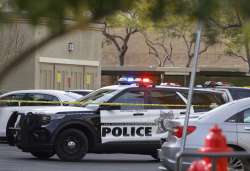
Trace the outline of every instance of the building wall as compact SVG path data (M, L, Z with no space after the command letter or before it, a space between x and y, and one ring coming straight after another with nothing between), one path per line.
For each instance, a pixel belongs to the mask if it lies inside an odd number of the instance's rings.
M100 58L102 53L101 47L102 39L102 35L100 31L101 27L101 25L93 25L97 28L88 28L90 29L84 31L80 30L70 33L55 40L48 44L47 45L36 52L36 56L39 57L47 57L60 58L69 59L90 60L99 61ZM35 33L35 37L36 41L38 41L42 39L48 35L48 30L46 26L45 25L41 25L36 28ZM70 52L67 47L69 42L73 43L74 49Z
M156 58L148 53L149 51L144 39L144 37L139 33L134 34L129 41L128 46L129 48L126 54L125 61L125 66L158 66L158 62ZM217 45L210 47L207 52L201 55L199 61L199 67L217 67L224 68L222 67L242 68L247 71L248 69L247 63L239 58L225 55L224 52L225 48L221 44L217 44ZM186 47L182 39L172 39L173 47L173 53L172 57L173 65L171 62L167 62L165 66L180 67L185 67L187 62ZM105 44L103 51L102 66L115 66L119 65L118 58L117 59L118 54L116 49L113 44ZM124 29L115 29L113 33L123 34ZM154 33L148 33L152 39L152 36L154 39ZM202 45L201 49L204 46Z
M100 66L100 59L102 55L102 40L103 38L101 32L102 25L92 24L88 30L82 31L76 31L72 33L66 35L55 40L36 52L36 78L35 82L36 88L55 89L96 89L100 87L101 82L100 77L101 77ZM38 41L45 37L48 33L48 29L44 25L40 25L42 26L37 27L35 34L36 41ZM68 48L70 42L73 48L70 51ZM48 82L48 80L53 79L53 84ZM47 65L48 67L44 66Z
M0 28L0 60L0 67L2 68L6 66L10 61L14 59L14 57L32 44L34 43L34 39L33 35L34 31L32 27L26 23L21 21L18 21L15 23L2 24ZM0 86L1 89L8 90L25 89L29 89L34 87L34 66L35 61L34 60L33 55L27 60L22 61L22 63L15 67L16 68L7 75Z
M17 66L7 75L0 88L9 91L9 90L28 89L37 89L41 88L50 89L82 89L84 88L95 89L100 87L101 81L100 59L102 56L102 32L101 34L102 25L93 24L86 30L76 31L59 38L51 42L36 52L28 59L24 61L19 65ZM0 55L0 66L5 67L8 62L13 59L13 57L21 53L24 49L48 36L49 31L46 25L41 24L41 25L34 27L28 24L27 20L19 20L11 24L4 24L0 31ZM68 47L68 43L73 43L73 49L69 50Z

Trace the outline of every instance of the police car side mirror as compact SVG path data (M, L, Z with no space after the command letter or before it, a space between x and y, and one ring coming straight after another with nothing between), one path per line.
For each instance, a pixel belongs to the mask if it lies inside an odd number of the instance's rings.
M120 110L120 106L115 105L117 106L107 105L102 105L98 108L101 110Z

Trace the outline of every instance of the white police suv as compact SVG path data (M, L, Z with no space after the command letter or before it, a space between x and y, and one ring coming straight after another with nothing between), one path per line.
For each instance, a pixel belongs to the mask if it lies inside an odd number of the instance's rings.
M91 93L81 100L81 104L74 106L41 107L27 111L13 113L8 122L7 129L7 133L9 144L15 145L25 152L29 152L33 155L41 159L45 159L57 154L60 159L67 161L76 161L81 160L87 152L97 153L121 153L148 154L157 159L157 149L160 148L160 139L167 136L166 130L162 129L163 122L166 118L171 119L183 114L185 114L185 108L187 101L184 94L188 92L187 88L176 87L154 86L148 78L141 78L137 79L129 78L122 78L119 85L104 87ZM195 90L194 95L194 100L198 105L192 107L192 113L206 111L225 102L221 93L211 90ZM200 103L209 105L202 106L198 104Z

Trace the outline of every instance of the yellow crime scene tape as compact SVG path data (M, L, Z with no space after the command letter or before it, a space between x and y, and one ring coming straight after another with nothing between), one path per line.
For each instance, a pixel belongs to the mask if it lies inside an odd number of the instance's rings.
M39 101L21 100L0 100L0 105L4 103L18 103L18 105L20 105L24 103L28 103L24 105L28 106L27 104L39 104L37 103L44 104L57 104L74 105L87 105L91 104L95 105L110 106L137 106L154 107L185 107L188 105L184 104L185 105L179 104L151 104L127 103L114 103L106 102L98 103L90 101L84 102L77 101L73 102L69 102L51 101ZM195 105L195 104L191 106L198 107L204 108L209 107L211 106L209 105Z

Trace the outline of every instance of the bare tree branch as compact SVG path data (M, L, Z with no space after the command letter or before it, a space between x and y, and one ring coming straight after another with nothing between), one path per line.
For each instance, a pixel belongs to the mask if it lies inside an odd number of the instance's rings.
M231 52L231 56L232 55L239 58L245 62L249 62L248 61L245 57L234 52Z
M237 11L239 10L235 8L236 17L240 26L242 26L242 22L239 11Z
M170 46L170 50L168 50L167 46L164 44L165 40L164 34L161 41L162 42L155 42L149 39L146 33L141 32L144 37L145 41L145 42L149 49L149 55L153 55L159 62L158 66L160 67L165 66L166 61L170 61L171 64L174 65L173 61L171 60L172 56L173 47L171 41L169 45ZM161 52L163 52L159 49L162 49L164 53L165 54L161 55Z
M169 46L170 44L170 53L167 53L167 54L164 59L163 63L163 67L164 66L167 60L173 65L174 65L174 63L171 58L172 57L173 47L172 42L170 42Z
M203 49L199 51L199 55L203 54L204 53L208 50L209 46L207 43L206 45Z
M190 48L189 45L189 44L185 35L183 33L182 37L186 46L187 50L188 49Z
M137 33L138 31L138 29L136 28L125 27L125 35L123 36L116 34L112 34L108 32L108 28L106 22L105 25L103 32L103 35L114 44L118 52L118 56L121 67L124 63L124 61L125 55L128 49L128 44L129 40L133 34Z
M131 30L131 34L133 34L139 32L139 29L137 28L135 28Z
M147 45L149 48L149 54L151 54L155 56L155 58L157 58L159 62L159 64L157 65L161 66L162 64L162 63L159 53L155 47L153 45L155 44L147 38L146 37L145 41Z
M109 34L107 30L107 25L105 22L105 26L103 30L103 35L108 39L111 41L112 41L112 42L116 47L118 51L121 51L121 48L117 40L115 39L117 38L121 37L120 36ZM124 38L119 38L123 41L124 41Z
M186 46L187 51L187 55L188 59L186 65L186 67L189 67L193 58L194 54L194 48L193 50L194 42L191 38L189 41L188 41L185 35L183 33L182 37ZM199 51L199 55L201 55L201 54L206 52L210 46L209 44L206 44L204 48L203 49Z
M166 44L160 44L159 42L159 46L162 47L162 48L167 55L169 55L170 54L168 48L164 45ZM170 50L171 48L171 41L169 47L170 45Z
M130 34L128 33L130 32L128 27L126 27L125 30L126 30L126 34Z
M223 30L231 29L234 28L238 28L242 27L242 26L241 22L237 23L225 24L224 25L218 22L214 19L213 18L209 18L209 22L210 20L211 22L212 23Z

